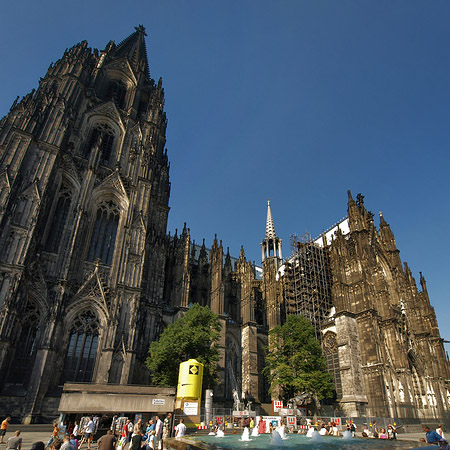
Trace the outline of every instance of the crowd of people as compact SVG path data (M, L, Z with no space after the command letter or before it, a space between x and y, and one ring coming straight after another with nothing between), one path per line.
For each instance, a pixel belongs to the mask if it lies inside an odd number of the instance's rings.
M172 435L172 413L168 413L163 421L157 415L145 424L139 418L134 424L129 419L118 429L114 420L109 430L97 440L97 450L165 450L164 440ZM87 450L91 450L92 442L97 431L98 417L89 416L88 420L83 420L83 426L78 422L60 428L57 422L54 423L51 435L47 443L39 441L32 444L31 450L81 450L86 443ZM0 425L0 444L6 444L6 450L22 450L22 440L19 429L5 443L5 437L11 418L7 417ZM186 432L186 426L182 417L174 430L174 437L183 437ZM65 433L62 439L60 433Z
M139 450L140 448L145 446L147 450L156 450L164 448L164 440L171 436L172 418L172 414L168 413L163 422L158 415L151 419L145 424L143 423L142 419L138 419L134 425L129 418L122 427L120 439L116 448L124 450L128 444L128 450Z
M182 417L177 426L173 427L173 416L169 412L162 421L158 415L144 423L140 417L133 423L130 419L122 418L123 422L113 420L109 430L97 440L97 450L165 450L164 441L169 437L183 437L186 433L186 426ZM51 436L46 445L40 441L32 444L31 450L81 450L84 444L88 445L86 450L91 450L94 435L97 430L98 418L90 417L81 426L79 422L75 422L67 428L67 432L61 440L60 437L61 431L57 423L54 423ZM5 450L22 450L22 439L20 430L16 430L5 442L5 436L12 418L8 417L1 422L0 429L0 444L6 444ZM370 424L370 429L364 428L360 437L370 437L380 439L397 439L397 431L394 425L388 423L387 428L383 427L378 428L377 421ZM442 425L439 424L435 431L425 424L423 428L426 437L420 440L430 444L438 444L442 450L450 450L450 447L445 437ZM320 435L340 436L338 424L331 422L313 423L309 424L318 431ZM346 431L356 436L357 426L352 420L346 420ZM255 427L254 419L251 417L247 426ZM259 428L263 421L255 425ZM290 428L289 432L296 432ZM61 430L66 431L66 427Z

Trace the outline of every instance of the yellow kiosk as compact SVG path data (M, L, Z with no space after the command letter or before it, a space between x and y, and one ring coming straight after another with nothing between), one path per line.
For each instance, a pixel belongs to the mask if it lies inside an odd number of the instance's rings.
M203 371L203 364L194 359L190 359L190 360L180 363L179 370L179 374L177 390L176 408L181 411L182 411L185 417L185 423L188 428L196 428L200 423L200 406L202 389Z

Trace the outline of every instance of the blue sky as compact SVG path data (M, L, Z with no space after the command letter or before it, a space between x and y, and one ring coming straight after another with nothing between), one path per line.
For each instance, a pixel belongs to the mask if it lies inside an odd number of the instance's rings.
M289 236L308 232L314 237L346 215L347 190L365 195L365 206L376 214L381 211L395 234L402 260L408 262L417 281L421 270L428 283L431 302L435 306L442 336L450 341L449 306L449 194L450 94L450 1L379 0L375 1L266 0L188 1L124 1L83 0L76 2L20 0L3 4L0 19L0 53L3 61L0 73L0 116L5 115L14 99L34 89L50 63L61 56L65 48L86 39L91 47L104 48L109 40L120 41L134 31L134 26L142 23L148 31L147 45L152 78L163 77L168 120L167 145L171 168L172 189L168 230L181 229L185 221L195 241L211 245L215 232L235 256L243 244L247 257L259 264L261 259L260 243L264 236L267 198L270 198L277 233L283 240L284 257L290 254Z

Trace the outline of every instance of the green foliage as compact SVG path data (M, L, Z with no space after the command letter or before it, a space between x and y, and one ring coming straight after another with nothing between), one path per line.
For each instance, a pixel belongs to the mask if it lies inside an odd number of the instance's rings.
M217 382L216 370L219 359L219 352L216 344L219 339L221 326L217 315L212 313L208 307L203 307L195 303L183 316L167 327L161 335L159 340L151 343L146 364L152 375L152 382L157 385L170 386L176 386L178 381L179 363L192 358L204 364L203 387L212 388Z
M281 389L281 396L286 401L303 392L311 392L318 400L331 397L334 391L334 387L331 376L327 371L326 361L322 354L322 350L319 342L316 338L314 328L304 316L298 315L289 315L285 324L274 328L270 333L268 352L266 359L266 366L263 371L264 375L268 378L271 384L270 392L277 388Z

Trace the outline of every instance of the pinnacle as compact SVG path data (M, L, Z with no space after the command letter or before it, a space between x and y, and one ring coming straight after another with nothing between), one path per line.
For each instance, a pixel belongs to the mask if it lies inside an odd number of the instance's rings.
M271 211L270 204L270 199L268 199L267 202L267 212L266 229L266 233L265 237L269 239L273 239L277 237Z
M149 79L150 76L147 53L145 42L145 36L147 36L143 25L139 25L138 27L134 27L136 31L123 40L117 45L116 54L119 57L126 56L135 72L139 71L142 63L146 74Z

